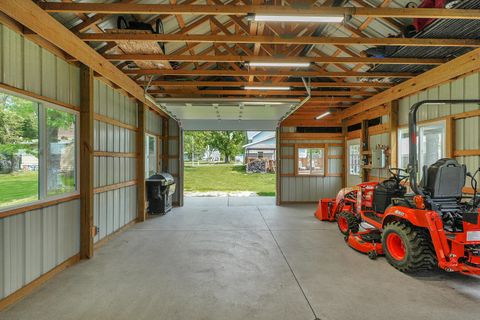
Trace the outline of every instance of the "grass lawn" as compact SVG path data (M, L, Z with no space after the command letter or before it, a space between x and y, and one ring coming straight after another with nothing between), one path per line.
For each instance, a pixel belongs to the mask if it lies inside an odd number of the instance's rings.
M18 204L33 201L37 199L38 191L38 172L20 172L22 173L6 174L0 174L0 206L6 206Z
M248 191L255 192L261 196L275 196L275 174L269 173L262 174L260 173L246 173L245 166L239 165L222 164L208 165L204 165L192 167L185 163L185 172L184 176L185 184L185 191Z

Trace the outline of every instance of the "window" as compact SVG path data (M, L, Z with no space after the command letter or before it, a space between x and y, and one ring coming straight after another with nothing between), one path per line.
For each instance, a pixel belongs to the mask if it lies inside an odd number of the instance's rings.
M297 166L296 171L297 175L324 175L324 164L325 160L324 155L324 148L314 147L301 147L301 146L296 149L297 151Z
M157 173L157 141L156 137L151 135L147 135L146 138L146 155L145 160L146 158L146 163L145 168L147 177L149 177L154 174Z
M349 146L349 171L350 175L356 175L356 176L360 175L360 145L358 144L353 144Z
M48 195L56 195L75 191L75 181L76 173L75 169L76 149L75 137L76 129L76 116L72 114L55 109L47 108L46 115L46 132L47 146L46 153L47 191Z
M417 143L419 167L420 173L424 165L429 166L445 156L446 152L445 147L446 143L445 122L441 122L418 125L418 132ZM407 168L409 160L409 141L408 128L399 129L398 155L399 161L399 166L402 168Z
M76 192L77 188L77 175L76 166L77 156L76 127L77 117L75 112L23 98L0 92L0 208L20 205Z

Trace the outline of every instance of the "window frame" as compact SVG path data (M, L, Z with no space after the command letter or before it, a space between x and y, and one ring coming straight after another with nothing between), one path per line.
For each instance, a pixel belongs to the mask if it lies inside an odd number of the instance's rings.
M349 175L354 176L360 176L361 170L361 156L360 143L353 143L348 145L348 169ZM352 166L353 168L352 162L353 164L352 158L352 154L351 150L353 146L358 147L358 171L359 172L352 172Z
M326 177L328 174L328 169L327 164L328 158L325 144L295 144L294 153L294 174L295 176L304 177ZM323 157L323 173L321 174L312 174L310 168L310 172L309 174L305 174L299 173L298 167L299 155L298 150L300 149L322 149Z
M150 161L149 157L150 153L149 146L149 139L151 136L154 140L155 165L155 173L158 173L159 169L159 144L158 146L159 139L157 135L149 133L145 133L145 174L147 178L150 176Z
M13 96L33 102L38 106L38 183L38 199L33 201L26 202L9 206L0 207L0 213L43 204L80 195L80 128L80 112L76 110L64 107L51 102L32 97L27 95L0 88L0 93ZM46 138L47 124L47 115L46 111L49 108L75 115L75 190L70 192L49 196L48 191L46 154L48 142Z
M444 119L433 119L435 120L424 121L417 124L417 145L418 161L419 171L421 172L422 168L421 159L421 151L422 153L420 137L421 137L422 128L439 125L442 126L443 132L444 143L442 145L442 158L445 158L447 155L446 141L450 139L448 130L447 129L447 121ZM398 150L397 152L398 166L403 169L406 169L406 167L404 168L400 165L401 157L401 151L400 147L402 138L401 139L401 134L406 132L408 135L408 130L409 130L408 126L400 126L397 131L397 140ZM407 165L408 167L408 160Z

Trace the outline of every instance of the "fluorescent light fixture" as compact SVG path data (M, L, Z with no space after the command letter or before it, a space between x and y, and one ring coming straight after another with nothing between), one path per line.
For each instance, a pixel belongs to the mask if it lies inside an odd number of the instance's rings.
M281 90L287 91L291 89L290 87L278 86L246 86L245 85L244 90Z
M340 23L344 21L344 16L328 16L306 15L266 15L262 14L260 15L256 14L252 17L254 21L270 22L306 22L329 23Z
M314 118L317 120L319 120L331 114L331 113L332 112L328 111L324 113L320 115L319 115L316 117Z
M251 67L298 67L303 68L308 67L312 64L309 62L250 62L247 64Z
M278 105L289 104L287 103L281 102L269 101L247 101L242 103L245 105Z

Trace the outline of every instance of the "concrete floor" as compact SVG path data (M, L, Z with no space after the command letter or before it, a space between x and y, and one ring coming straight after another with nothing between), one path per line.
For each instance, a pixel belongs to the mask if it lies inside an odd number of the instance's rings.
M383 257L373 261L347 247L334 224L318 222L312 215L315 207L311 205L276 207L272 198L192 198L186 200L186 205L165 216L152 218L148 222L134 226L102 247L92 261L82 262L58 275L28 297L0 314L1 320L18 319L52 320L57 319L155 319L190 320L279 319L293 320L334 319L345 320L380 319L478 319L480 312L480 279L440 272L420 277L414 277L403 274L390 267Z

